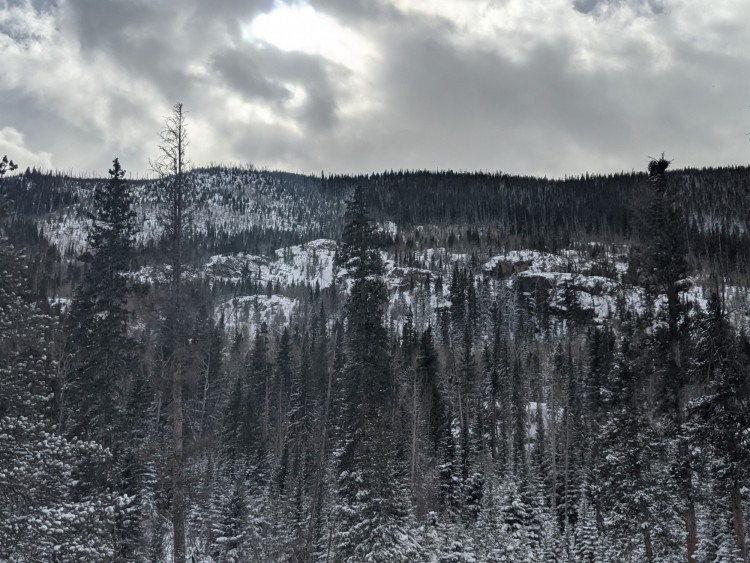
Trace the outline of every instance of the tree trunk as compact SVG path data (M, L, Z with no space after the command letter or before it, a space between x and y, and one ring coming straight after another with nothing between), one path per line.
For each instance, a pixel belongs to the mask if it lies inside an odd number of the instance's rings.
M694 503L690 498L685 513L687 537L687 547L688 563L696 563L695 555L697 547L697 527Z
M311 501L306 554L305 553L306 560L310 560L312 556L318 522L322 493L322 489L326 463L325 463L328 428L332 388L333 370L329 368L325 405L322 424L321 439L318 462L317 473Z
M162 143L158 146L161 157L151 164L153 169L165 183L168 208L165 219L165 229L170 241L170 283L167 310L167 319L164 329L167 334L167 348L171 356L170 369L173 428L173 449L171 463L172 493L173 558L174 563L185 563L185 526L184 437L183 433L184 417L182 399L184 376L182 363L185 345L183 335L184 321L181 304L182 260L182 243L185 208L189 203L185 173L188 162L185 157L185 149L187 144L185 115L181 102L173 106L172 114L166 118L160 135Z
M185 514L184 481L183 432L182 379L181 366L179 362L173 368L171 387L173 408L173 448L172 471L172 512L173 534L173 563L185 563Z
M264 371L265 371L264 403L264 412L262 428L262 438L264 447L268 447L270 418L270 385L268 369L267 367Z
M497 457L497 421L496 388L495 384L493 381L491 391L491 397L490 412L491 416L490 441L491 457L494 462Z
M554 375L550 382L550 408L549 413L550 421L549 425L550 433L551 465L551 505L553 510L553 514L557 515L557 481L558 477L557 464L557 410Z
M646 560L649 561L653 561L653 548L651 538L650 528L644 526L643 531L643 536L645 552Z
M683 491L685 506L684 515L686 530L687 563L695 563L695 555L697 547L697 522L692 492L692 467L689 449L684 440L678 437L678 463L682 464L680 475L681 482L680 484ZM673 283L667 290L670 331L670 354L674 369L672 376L678 378L678 387L675 405L678 424L678 436L682 431L683 408L681 398L683 389L681 351L681 340L679 332L679 295Z
M278 391L278 395L277 399L278 403L278 407L276 425L277 425L276 432L276 459L281 460L283 453L285 443L286 425L286 402L284 399L284 389L285 383L280 372L279 376Z
M209 356L205 363L203 393L201 405L201 409L199 429L201 441L205 432L205 423L207 407L207 403L210 386L209 372L210 370L211 356L209 351Z
M413 381L412 398L412 442L410 478L412 493L415 491L415 478L416 456L417 434L417 377L415 372Z
M730 494L730 498L732 514L732 523L738 549L743 561L748 561L748 552L745 534L745 527L740 486L737 480L734 480Z

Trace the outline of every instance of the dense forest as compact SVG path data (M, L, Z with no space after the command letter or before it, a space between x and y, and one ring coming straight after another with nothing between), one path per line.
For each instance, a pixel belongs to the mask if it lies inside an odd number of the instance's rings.
M750 348L748 301L750 172L747 168L669 170L667 159L653 159L645 172L553 180L480 173L390 172L365 176L305 176L245 168L187 168L184 150L184 116L177 105L162 133L157 179L130 181L116 158L105 180L2 167L3 233L0 260L0 561L393 562L746 562L750 492Z

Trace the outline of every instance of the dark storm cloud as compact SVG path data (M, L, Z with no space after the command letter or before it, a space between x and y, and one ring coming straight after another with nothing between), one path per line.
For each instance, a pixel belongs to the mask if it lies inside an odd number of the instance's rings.
M649 13L657 15L663 12L665 8L664 3L660 0L573 0L573 5L576 10L585 14L594 13L597 9L608 8L618 8L627 5L641 13Z
M387 109L387 126L368 129L385 152L389 166L406 167L532 170L544 173L546 165L568 154L571 143L586 145L586 137L595 138L600 149L617 147L615 137L628 129L621 113L614 110L606 77L581 75L568 70L571 53L567 44L542 44L534 48L523 64L513 63L491 51L457 49L440 41L441 28L425 23L421 29L412 22L411 33L392 37L382 43L387 49L384 57L389 63L384 70L385 102ZM373 159L360 162L360 166L379 167ZM407 58L398 53L409 53ZM349 158L358 159L355 153Z
M370 0L315 0L314 5L324 12L334 14L343 21L354 22L392 21L396 20L400 20L402 16L399 11L389 4Z
M222 6L231 2L217 2L215 12L205 14L205 2L154 2L143 0L123 0L116 2L104 2L100 0L70 0L64 10L65 23L70 25L82 48L84 56L99 56L104 53L129 76L141 76L160 89L169 100L190 97L194 83L185 71L190 62L224 43L228 34L236 28L236 18L229 18ZM247 15L252 16L256 11L246 8ZM251 1L246 6L254 6Z
M319 57L309 55L301 53L290 53L270 48L255 51L255 58L267 74L275 77L279 80L299 84L306 92L306 100L299 109L290 112L313 130L330 129L336 124L337 94L332 83L346 74L346 71L327 63Z
M284 101L290 97L290 93L287 89L263 76L256 62L245 52L235 49L224 49L212 55L211 61L213 68L219 76L248 99L261 98L276 101Z
M266 46L261 49L245 43L241 48L228 48L215 52L211 58L211 65L217 76L249 100L260 98L275 105L279 113L299 120L301 124L314 130L329 129L336 123L336 94L331 83L342 69L330 68L321 58L300 53L285 52ZM290 101L292 94L283 84L296 84L305 90L305 98L300 107L290 109L283 106Z

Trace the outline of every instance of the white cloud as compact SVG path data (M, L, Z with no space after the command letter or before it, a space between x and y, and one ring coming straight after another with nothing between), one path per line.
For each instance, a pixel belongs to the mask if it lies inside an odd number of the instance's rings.
M28 167L43 170L51 170L53 167L52 155L47 152L35 152L29 149L25 146L23 134L14 128L5 126L0 131L0 155L6 155L18 165L21 171Z
M29 2L13 7L4 13L0 22L6 29L29 30L29 34L21 40L14 40L14 36L0 33L0 90L19 92L51 111L77 129L81 129L100 139L114 150L142 143L150 123L137 122L119 114L113 106L113 101L118 98L140 108L147 114L151 112L155 120L163 108L153 85L134 76L125 74L104 55L87 55L82 52L78 41L64 26L63 14L59 12L38 12Z

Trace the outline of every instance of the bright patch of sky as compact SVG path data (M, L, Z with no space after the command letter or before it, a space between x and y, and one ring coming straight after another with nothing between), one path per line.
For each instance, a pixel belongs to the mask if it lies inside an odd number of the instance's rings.
M246 40L264 42L279 48L283 51L296 51L319 56L355 71L365 71L368 62L374 55L374 47L367 40L354 31L343 26L333 18L315 10L310 4L288 4L281 2L270 12L258 15L249 25L243 27L243 36Z

